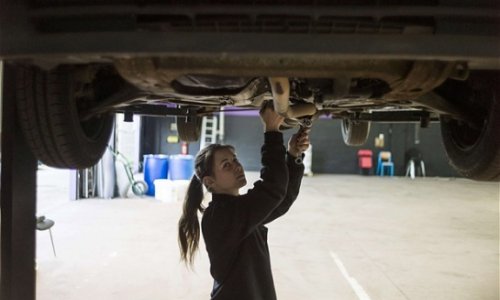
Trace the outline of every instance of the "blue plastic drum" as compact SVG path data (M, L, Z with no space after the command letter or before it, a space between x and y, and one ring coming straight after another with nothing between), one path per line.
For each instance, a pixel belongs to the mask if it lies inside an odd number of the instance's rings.
M168 175L169 165L169 158L167 155L159 154L153 155L155 154L144 155L144 180L148 186L147 195L153 196L155 195L154 180L159 179L167 179Z
M194 172L194 157L191 155L171 155L169 158L169 180L190 180Z

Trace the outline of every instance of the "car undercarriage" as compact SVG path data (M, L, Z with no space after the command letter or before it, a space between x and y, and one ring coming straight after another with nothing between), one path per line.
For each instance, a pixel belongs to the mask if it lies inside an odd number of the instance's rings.
M353 4L348 1L239 1L232 3L221 1L156 2L152 1L117 1L104 5L88 1L45 1L21 2L3 0L0 23L0 57L17 71L19 113L24 117L23 128L37 157L49 165L66 168L84 168L96 163L104 150L110 133L114 113L123 112L129 119L133 115L176 115L180 138L191 142L199 137L201 118L224 109L257 109L266 101L273 101L275 109L285 117L284 129L309 124L323 114L342 121L342 133L346 144L356 146L365 143L371 122L419 122L423 128L434 120L441 123L444 144L451 164L464 176L479 180L500 180L500 103L499 98L500 9L496 1L470 2L422 1L393 4L390 0Z

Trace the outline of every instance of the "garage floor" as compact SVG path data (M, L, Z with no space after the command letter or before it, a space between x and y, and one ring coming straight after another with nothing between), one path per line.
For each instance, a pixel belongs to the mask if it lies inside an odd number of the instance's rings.
M413 181L405 178L317 175L311 178L305 178L301 194L289 213L269 226L269 242L278 299L290 300L355 299L476 299L499 300L499 184L475 182L461 179L419 178ZM121 299L125 300L188 299L207 299L212 285L206 253L202 243L194 271L189 271L180 263L176 239L176 225L181 209L181 202L165 203L152 198L68 201L68 172L43 168L39 171L38 212L57 222L53 229L57 258L53 255L48 231L38 232L37 251L37 292L39 300ZM255 179L258 173L248 173L249 179Z

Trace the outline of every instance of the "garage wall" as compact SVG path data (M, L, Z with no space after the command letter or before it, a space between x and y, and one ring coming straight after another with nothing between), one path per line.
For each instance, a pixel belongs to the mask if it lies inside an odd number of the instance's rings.
M392 151L395 164L395 173L399 176L405 174L405 152L412 147L419 149L423 154L428 176L455 177L460 177L448 164L441 140L439 124L434 122L427 129L421 129L416 133L415 124L397 124L373 123L367 143L362 147L350 147L345 145L342 139L340 121L325 118L317 120L311 133L311 139L313 146L313 154L312 169L314 173L353 174L358 174L356 153L360 149L371 149L376 154L381 150L374 147L374 140L381 132L385 137L385 145L384 150ZM225 143L235 146L239 157L246 170L256 171L260 169L260 148L263 142L262 125L260 119L254 116L225 116ZM180 154L180 144L168 144L166 140L168 135L176 135L175 131L171 130L171 124L175 122L174 117L159 118L143 117L143 133L142 154L156 153L173 154ZM199 148L199 143L192 143L189 147L190 154L195 155ZM294 131L288 130L284 132L286 142ZM418 137L419 143L415 144L415 137ZM374 156L374 166L377 160Z
M176 118L170 116L168 117L142 117L141 140L141 145L140 156L142 157L146 154L181 154L181 143L168 143L167 140L168 136L177 136L177 132L175 128ZM199 149L199 142L189 144L189 153L195 156Z
M370 149L376 154L381 150L374 147L374 139L379 133L383 133L385 137L385 145L384 149L392 152L395 165L395 175L404 175L406 161L404 152L413 147L419 149L423 155L428 176L459 177L457 173L449 166L441 140L439 123L432 123L427 129L421 129L416 133L415 124L395 124L373 123L367 143L361 147L350 147L345 145L342 138L340 120L319 119L314 125L311 135L311 141L313 145L313 155L312 170L316 173L358 174L359 170L357 166L357 150L362 149ZM256 117L226 117L226 143L236 146L240 159L248 170L258 170L260 166L259 148L263 141L261 121ZM294 131L287 130L285 134L285 142ZM419 144L415 144L415 135L419 140ZM374 156L374 166L377 160Z

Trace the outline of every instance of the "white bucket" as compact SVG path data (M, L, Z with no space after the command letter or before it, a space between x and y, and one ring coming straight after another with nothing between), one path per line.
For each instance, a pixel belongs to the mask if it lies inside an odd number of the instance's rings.
M175 180L171 182L173 182L174 188L176 192L177 201L179 201L183 202L188 189L189 183L190 185L190 180Z
M177 194L175 186L173 181L168 179L155 179L154 182L155 189L155 193L154 197L159 200L163 202L173 202L177 201Z

